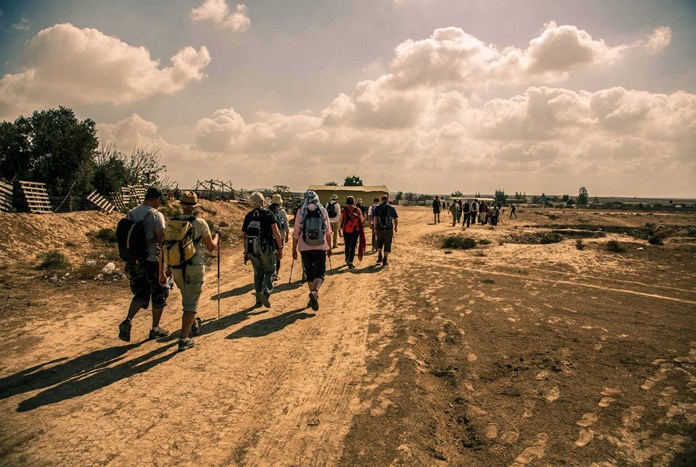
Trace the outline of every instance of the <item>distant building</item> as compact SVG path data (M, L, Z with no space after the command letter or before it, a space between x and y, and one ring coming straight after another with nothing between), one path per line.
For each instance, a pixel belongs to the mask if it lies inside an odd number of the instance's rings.
M347 196L353 196L357 202L358 198L362 199L364 205L371 205L374 198L379 198L383 195L389 195L389 191L386 185L370 186L336 186L314 185L310 185L308 189L316 192L319 196L320 200L324 205L329 202L333 194L338 195L338 202L343 206L345 205Z

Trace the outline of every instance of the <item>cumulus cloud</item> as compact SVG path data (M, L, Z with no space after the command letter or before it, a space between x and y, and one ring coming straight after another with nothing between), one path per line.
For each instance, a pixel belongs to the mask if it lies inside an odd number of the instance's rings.
M250 26L251 22L248 16L248 8L243 4L237 4L235 11L231 12L225 0L205 0L200 6L191 10L190 15L191 20L195 22L210 21L220 27L231 30L241 32L248 30Z
M70 24L59 24L41 31L28 43L23 63L24 71L14 74L6 74L0 81L0 117L10 118L21 112L29 112L37 107L61 104L72 105L99 103L126 104L158 94L172 94L182 90L189 82L202 80L205 76L202 70L210 63L210 55L205 45L197 50L192 47L185 47L171 57L171 67L161 67L159 61L152 58L146 47L136 47L91 28L80 29Z

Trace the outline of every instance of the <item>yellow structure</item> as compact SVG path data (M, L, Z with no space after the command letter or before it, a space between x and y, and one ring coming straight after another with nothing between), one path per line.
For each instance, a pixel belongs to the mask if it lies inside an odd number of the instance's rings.
M361 198L364 206L368 206L372 204L374 198L379 198L383 195L388 195L389 191L386 185L370 186L336 186L314 185L310 185L308 189L316 192L319 196L319 198L323 205L326 205L335 193L338 197L338 201L341 206L345 205L347 196L353 196L356 201Z

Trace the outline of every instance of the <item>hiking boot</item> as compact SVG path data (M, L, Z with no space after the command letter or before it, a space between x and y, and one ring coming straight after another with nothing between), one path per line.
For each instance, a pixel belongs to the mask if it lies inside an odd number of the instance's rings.
M309 305L313 311L318 311L319 308L318 293L317 291L313 291L309 293Z
M355 265L351 262L347 263L348 265L348 267L350 270L355 269Z
M376 264L378 265L382 263L383 259L382 254L380 253L377 260Z
M254 308L258 308L264 305L259 301L256 301L253 307Z
M178 344L178 351L183 351L187 349L191 348L195 346L195 342L191 337L183 339L179 339Z
M386 256L382 262L382 265L385 266L389 265L388 264L388 263Z
M263 292L258 295L258 299L265 307L270 308L271 305L269 299L270 295L264 292Z
M131 322L127 319L126 318L119 326L119 339L124 340L122 341L129 342L130 340L131 326Z
M201 332L201 327L202 321L200 318L196 317L192 325L191 330L191 335L196 336L198 336Z
M149 334L149 338L150 340L162 338L166 337L169 335L169 331L161 327L156 328L158 329L151 329Z

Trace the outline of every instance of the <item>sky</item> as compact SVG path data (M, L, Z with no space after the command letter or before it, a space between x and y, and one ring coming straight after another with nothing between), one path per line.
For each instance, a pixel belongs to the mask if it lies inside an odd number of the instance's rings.
M184 188L193 187L197 180L220 179L244 188L286 185L296 191L356 174L368 185L386 185L393 191L432 193L492 193L495 189L532 194L576 194L583 185L591 196L696 197L696 0L589 0L506 1L498 0L248 0L238 3L225 0L0 0L0 120L12 121L19 116L61 105L72 108L79 118L95 120L100 142L129 154L135 148L158 150L170 178Z

